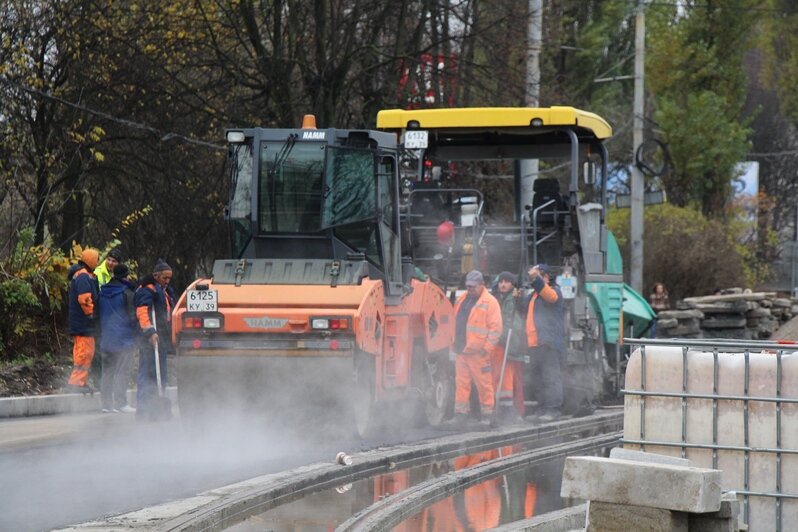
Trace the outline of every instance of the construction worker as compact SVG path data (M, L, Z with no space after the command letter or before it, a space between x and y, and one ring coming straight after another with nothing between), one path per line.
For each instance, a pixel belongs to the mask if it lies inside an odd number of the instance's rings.
M104 261L95 269L94 274L96 275L99 286L101 287L107 283L112 279L115 266L122 262L122 256L121 252L118 248L114 248L109 251Z
M67 387L69 391L78 391L84 393L93 393L94 389L88 383L89 373L95 353L95 306L98 300L99 289L96 278L93 272L99 261L99 252L91 247L82 251L80 260L68 270L69 290L69 332L73 337L73 369L69 378Z
M524 315L526 327L527 340L530 356L534 363L535 388L540 391L540 396L542 403L542 414L538 417L538 421L547 422L560 418L563 399L563 392L561 370L561 363L565 345L564 311L562 295L558 286L552 282L551 269L545 264L539 264L529 269L528 274L532 284L532 292L519 299L519 311Z
M497 411L499 419L506 423L510 423L523 421L524 407L522 365L526 349L523 343L515 341L524 337L524 333L515 326L516 321L521 322L520 318L516 319L517 311L517 299L519 295L517 288L517 276L504 270L497 277L496 285L491 294L498 300L501 309L503 329L499 344L492 361L494 386L498 393L498 400ZM502 376L502 368L504 364L504 372ZM510 344L508 349L508 337Z
M120 263L113 268L114 277L100 288L99 305L99 319L102 333L100 344L102 366L101 391L102 413L116 412L131 413L136 410L127 403L127 387L130 376L130 370L135 351L136 320L134 298L134 284L128 279L129 269L126 265Z
M473 380L477 388L482 416L482 424L495 426L494 410L495 404L491 359L500 339L502 331L502 316L498 301L486 290L483 275L477 270L471 270L466 277L467 293L460 297L455 306L455 333L453 350L456 355L456 370L455 421L457 425L465 424L470 410L469 399Z
M106 254L106 258L97 266L93 272L97 279L98 284L100 288L109 282L113 276L114 267L122 262L122 257L121 252L118 248L114 248ZM93 357L92 367L90 372L92 380L96 383L101 382L103 377L101 356Z
M139 288L135 291L134 301L141 338L139 345L139 365L137 381L137 405L136 416L140 419L145 418L152 419L155 413L151 410L154 399L158 397L157 378L155 358L155 346L159 349L159 366L162 386L165 390L167 379L167 370L166 357L171 345L171 315L175 302L173 291L169 285L172 278L172 268L160 258L154 267L152 274L142 279ZM153 323L153 313L155 318Z

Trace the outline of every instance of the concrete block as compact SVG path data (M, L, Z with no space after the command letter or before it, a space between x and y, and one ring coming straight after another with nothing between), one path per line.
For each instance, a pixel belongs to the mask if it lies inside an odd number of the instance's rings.
M674 318L669 319L661 319L657 320L657 329L669 329L677 327L679 324L678 320Z
M675 319L679 320L702 319L705 317L702 311L692 309L694 310L678 310L662 311L657 314L659 319Z
M586 532L626 532L630 531L645 532L688 532L688 513L674 511L658 508L590 501L588 505Z
M695 308L705 313L705 317L708 314L744 313L748 310L748 304L744 301L730 301L728 302L700 303L695 305Z
M635 462L610 458L590 457L567 457L564 466L560 496L567 498L576 498L585 500L659 508L687 512L706 513L720 510L721 496L721 471L717 470Z
M743 315L739 317L734 317L718 318L716 317L704 319L701 324L703 328L712 329L718 328L720 329L741 328L746 326L746 319Z
M610 458L640 462L688 467L692 466L690 460L682 458L630 449L626 449L621 447L616 447L610 450Z
M770 317L772 314L771 309L758 307L756 309L750 310L746 312L746 317L750 319L757 318Z
M700 514L689 514L689 530L692 532L738 532L739 528L739 517L741 505L734 492L723 493L721 501L721 508L716 512L712 512Z

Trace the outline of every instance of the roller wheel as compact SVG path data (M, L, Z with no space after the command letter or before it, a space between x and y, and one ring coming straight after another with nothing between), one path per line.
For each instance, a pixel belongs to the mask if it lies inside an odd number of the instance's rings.
M431 357L428 367L429 376L428 385L424 392L425 396L425 415L427 423L432 426L439 426L449 414L453 406L453 381L452 377L453 373L447 368L450 364L440 356L436 357Z

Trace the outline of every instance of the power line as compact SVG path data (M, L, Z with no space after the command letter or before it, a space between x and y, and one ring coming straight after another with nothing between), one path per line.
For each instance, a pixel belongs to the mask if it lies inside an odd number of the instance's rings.
M770 157L776 157L788 155L798 155L798 149L793 150L789 150L774 152L753 152L748 154L748 156L753 157L761 157L765 158Z
M151 133L159 137L161 141L165 141L173 139L178 139L188 143L216 150L226 150L227 148L223 145L216 144L186 136L175 132L167 132L148 125L117 117L101 111L76 103L67 100L49 93L9 79L4 76L0 76L0 83L18 88L30 94L39 96L102 118L109 121L134 129L146 131Z

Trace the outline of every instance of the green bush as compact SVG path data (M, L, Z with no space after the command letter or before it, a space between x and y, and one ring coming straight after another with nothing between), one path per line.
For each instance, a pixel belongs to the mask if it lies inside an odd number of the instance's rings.
M694 209L664 204L646 207L644 224L644 290L646 297L655 282L663 282L669 290L671 302L686 297L712 294L718 289L732 287L755 287L761 275L766 274L767 269L757 263L753 253L741 243L745 227L738 222L725 222L707 218L700 212ZM629 235L629 209L611 209L607 217L608 224L618 240L626 265L630 264Z
M58 334L57 323L52 317L64 307L67 283L66 275L69 267L69 261L60 250L48 242L40 246L33 246L34 234L33 229L27 228L18 232L16 243L8 256L0 260L0 310L4 318L0 322L0 360L8 361L19 356L24 356L30 347L34 336L51 333Z

